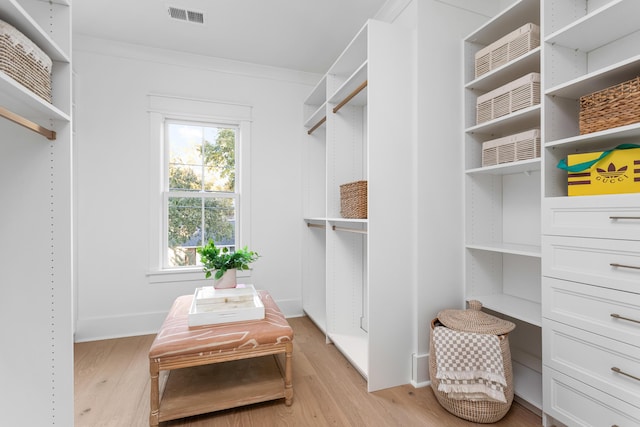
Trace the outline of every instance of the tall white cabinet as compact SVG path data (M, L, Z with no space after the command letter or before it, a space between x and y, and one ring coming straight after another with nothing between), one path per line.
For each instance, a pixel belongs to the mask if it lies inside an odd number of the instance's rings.
M541 50L539 46L476 77L475 54L516 30L528 24L540 25L540 6L538 0L520 0L468 36L463 42L464 58L464 92L465 126L463 142L464 163L465 221L465 300L478 300L493 314L507 318L516 324L516 329L510 335L516 398L538 412L542 412L541 288L541 248L540 225L541 191L541 161L539 157L483 167L482 156L483 143L540 128L542 106L538 102L490 120L477 120L477 108L478 102L511 82L533 73L541 74Z
M479 299L487 309L516 322L518 328L510 335L514 365L514 388L517 397L542 413L544 425L586 426L591 425L622 426L640 425L640 194L567 197L567 173L556 166L570 154L606 150L622 143L638 143L640 123L581 135L579 128L579 97L613 86L640 75L640 3L632 0L520 0L465 39L465 115L464 150L466 218L465 233L466 299ZM480 124L475 123L476 100L489 91L528 72L541 73L541 103ZM529 22L540 24L540 47L476 78L473 65L475 53L488 44ZM542 141L541 158L482 167L482 143L534 127L540 128Z
M3 243L0 247L0 320L4 326L1 330L0 375L9 393L4 393L2 404L2 425L73 425L72 212L71 172L72 168L71 83L71 8L69 0L40 1L36 0L0 0L0 19L12 25L40 47L53 60L52 79L53 104L49 104L0 72L0 106L22 121L27 120L50 137L56 137L52 140L4 118L0 118L0 155L3 165L0 169L0 196L3 205L0 215Z
M411 207L413 192L411 160L412 144L410 119L412 104L411 39L408 30L370 19L353 39L305 101L304 179L303 309L367 380L370 391L408 383L411 377L411 360L413 340L412 295L412 266L403 259L402 253L411 249L413 216ZM340 185L361 180L368 181L368 216L361 219L342 218L340 211Z
M612 148L621 143L638 143L640 123L580 135L578 123L579 97L625 82L640 74L640 3L632 0L543 0L544 104L543 217L543 286L544 408L555 424L577 425L640 426L640 194L567 197L567 173L555 167L559 160L572 153L599 151Z

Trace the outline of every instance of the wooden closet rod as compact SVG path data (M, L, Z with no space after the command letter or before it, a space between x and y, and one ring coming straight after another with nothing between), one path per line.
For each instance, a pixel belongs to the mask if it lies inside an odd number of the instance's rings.
M333 113L336 113L346 104L360 92L367 86L368 82L366 79L364 82L348 95L338 104L333 108Z
M4 108L0 106L0 116L1 116L7 119L28 129L40 134L44 136L49 140L56 140L56 135L55 131L47 129Z
M337 226L333 225L335 226L332 226L332 230L337 231L342 231L354 233L363 234L367 234L367 230L363 230L350 228Z
M309 227L320 228L325 229L326 227L326 226L321 224L307 223L308 228Z
M320 120L312 127L307 131L308 135L312 134L312 133L326 121L327 117L325 116Z

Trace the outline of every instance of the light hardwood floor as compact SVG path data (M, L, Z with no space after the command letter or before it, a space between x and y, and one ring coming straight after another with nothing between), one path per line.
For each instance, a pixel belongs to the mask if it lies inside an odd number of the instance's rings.
M366 382L334 346L325 344L324 335L307 317L288 319L294 331L294 403L287 408L281 400L163 423L162 427L175 426L204 427L213 426L353 426L380 427L393 426L463 427L487 425L468 422L451 415L439 405L430 387L418 388L406 385L371 393L367 393ZM75 344L75 427L127 427L148 426L149 406L149 388L148 351L154 335L80 343ZM492 425L506 427L532 427L541 425L541 418L515 403L506 417Z

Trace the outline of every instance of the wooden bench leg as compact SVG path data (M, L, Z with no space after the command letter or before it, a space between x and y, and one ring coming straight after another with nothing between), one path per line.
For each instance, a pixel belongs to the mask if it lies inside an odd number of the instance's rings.
M159 423L159 366L157 362L150 360L150 412L149 423L150 427L157 427Z
M285 376L284 383L285 391L284 389L285 399L285 406L291 406L293 402L293 396L292 373L292 363L293 343L289 342L286 347L285 358Z

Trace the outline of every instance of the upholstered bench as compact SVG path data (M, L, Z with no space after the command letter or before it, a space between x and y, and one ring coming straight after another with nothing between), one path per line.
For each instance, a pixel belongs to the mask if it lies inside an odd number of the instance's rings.
M150 376L150 426L157 426L160 422L254 403L283 398L287 406L291 405L293 397L292 374L293 330L267 291L258 291L265 308L265 319L194 327L188 327L188 314L193 298L192 294L177 298L149 350Z

